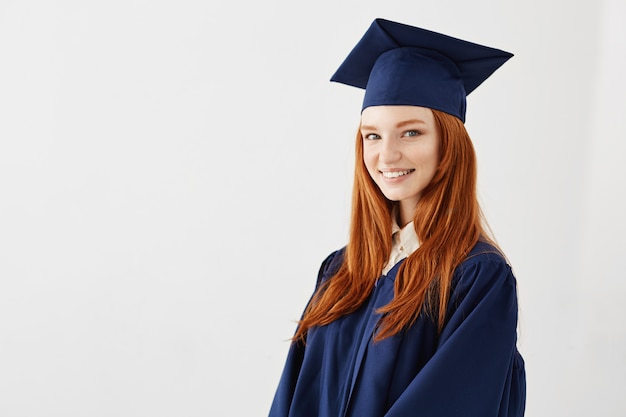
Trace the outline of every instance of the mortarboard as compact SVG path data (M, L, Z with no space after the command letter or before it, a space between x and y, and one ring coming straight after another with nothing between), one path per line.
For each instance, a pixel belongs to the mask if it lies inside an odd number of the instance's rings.
M330 80L366 90L362 108L380 105L413 105L426 107L446 112L465 122L466 97L514 54L497 49L477 44L427 30L382 19L376 19Z

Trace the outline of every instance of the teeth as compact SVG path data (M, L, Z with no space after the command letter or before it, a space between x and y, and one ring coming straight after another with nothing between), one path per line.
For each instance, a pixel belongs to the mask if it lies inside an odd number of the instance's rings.
M412 169L408 169L410 170L400 171L381 171L382 175L386 178L395 178L406 175L412 172L414 170Z

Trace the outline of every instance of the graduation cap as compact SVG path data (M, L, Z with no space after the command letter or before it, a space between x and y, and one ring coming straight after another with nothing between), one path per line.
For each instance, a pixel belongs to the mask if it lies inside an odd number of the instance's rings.
M514 54L455 38L435 32L382 19L376 19L330 80L366 90L362 108L380 105L411 105L427 107L449 113L465 122L466 97Z

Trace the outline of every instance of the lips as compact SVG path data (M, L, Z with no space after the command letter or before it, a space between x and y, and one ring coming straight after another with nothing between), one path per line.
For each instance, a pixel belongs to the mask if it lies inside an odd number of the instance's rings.
M409 170L391 171L380 171L381 174L386 178L396 178L404 176L409 174L416 170L413 169L407 169Z

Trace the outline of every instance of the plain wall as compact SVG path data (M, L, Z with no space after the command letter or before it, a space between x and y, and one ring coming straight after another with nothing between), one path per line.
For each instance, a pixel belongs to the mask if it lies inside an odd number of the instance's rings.
M345 245L348 226L354 140L363 92L327 81L376 16L395 20L511 51L516 55L468 98L467 126L478 152L481 201L495 235L511 261L518 278L520 305L519 346L527 362L528 388L527 416L625 416L626 362L626 284L621 272L626 230L626 117L626 59L625 4L618 0L590 1L397 1L237 2L112 0L107 2L63 1L0 1L0 416L249 416L267 414L296 321L313 288L320 261L331 251Z

